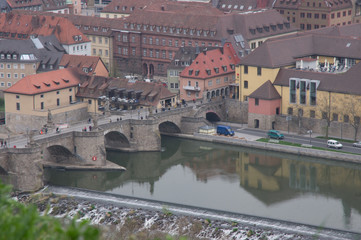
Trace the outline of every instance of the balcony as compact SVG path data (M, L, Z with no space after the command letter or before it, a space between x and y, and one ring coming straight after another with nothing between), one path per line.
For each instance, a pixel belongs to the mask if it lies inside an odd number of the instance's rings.
M186 85L188 86L183 86L184 91L185 90L194 91L200 91L201 90L200 87L192 86L190 86Z

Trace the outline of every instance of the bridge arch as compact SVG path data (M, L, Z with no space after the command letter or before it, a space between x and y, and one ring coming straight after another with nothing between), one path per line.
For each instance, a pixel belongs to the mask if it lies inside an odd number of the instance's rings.
M59 145L53 145L46 148L46 153L44 153L46 160L51 162L60 163L67 163L72 162L72 160L74 157L74 155L70 150L63 146Z
M159 131L162 133L181 133L181 131L179 127L174 123L169 121L166 121L159 124Z
M216 122L221 121L221 119L217 113L213 111L209 111L207 112L206 113L206 119L211 122Z
M0 175L8 175L7 171L5 169L0 166Z
M130 143L127 137L122 133L118 131L109 131L105 136L105 146L108 148L112 148L116 149L121 148L128 148L130 147Z

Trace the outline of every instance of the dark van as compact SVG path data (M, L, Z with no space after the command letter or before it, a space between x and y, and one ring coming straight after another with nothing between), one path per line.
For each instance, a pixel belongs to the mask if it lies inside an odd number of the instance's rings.
M217 127L217 134L221 134L226 136L231 135L229 136L234 136L235 133L234 132L229 126L219 125Z

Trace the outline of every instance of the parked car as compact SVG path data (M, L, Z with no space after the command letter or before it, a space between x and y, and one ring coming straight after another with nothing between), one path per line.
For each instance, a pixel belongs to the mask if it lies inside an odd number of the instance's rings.
M344 146L339 142L335 140L328 140L327 143L327 147L331 148L340 149Z
M353 147L361 147L361 141L359 141L354 143L353 142Z
M229 136L234 136L235 133L234 132L229 126L219 125L217 127L217 134L221 134L226 136L231 135Z
M284 138L284 135L278 131L276 130L269 130L267 134L269 138L282 139Z

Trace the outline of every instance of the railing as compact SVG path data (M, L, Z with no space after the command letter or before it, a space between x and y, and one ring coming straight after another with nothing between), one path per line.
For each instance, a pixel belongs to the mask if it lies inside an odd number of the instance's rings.
M192 86L190 86L186 85L188 86L183 86L183 89L187 90L200 91L200 87Z

